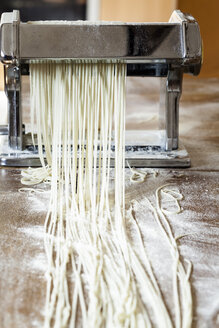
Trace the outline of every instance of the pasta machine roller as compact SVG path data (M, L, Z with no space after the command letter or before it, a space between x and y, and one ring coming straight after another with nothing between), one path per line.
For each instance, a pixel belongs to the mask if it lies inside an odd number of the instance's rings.
M15 10L13 12L3 13L1 17L0 38L1 60L4 65L5 90L8 100L8 125L0 126L0 165L17 166L33 166L40 165L36 150L31 144L30 134L26 133L22 119L21 76L29 74L29 61L52 59L56 60L93 59L103 61L115 59L124 61L127 65L127 76L142 76L161 77L160 110L160 118L159 143L147 141L147 131L127 132L126 149L126 158L130 165L137 167L190 167L190 160L186 151L179 143L179 101L181 94L183 73L198 74L201 68L202 56L201 38L198 24L193 17L178 10L174 11L168 23L133 23L80 21L76 22L60 21L56 22L50 21L30 22L24 23L20 21L19 11Z

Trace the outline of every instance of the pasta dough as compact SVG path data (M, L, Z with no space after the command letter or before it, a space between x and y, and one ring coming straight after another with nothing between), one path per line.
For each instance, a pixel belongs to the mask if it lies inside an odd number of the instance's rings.
M152 327L151 312L157 327L173 327L172 320L168 312L146 251L138 224L133 215L133 206L125 212L125 182L124 155L126 65L122 63L104 63L79 61L62 64L50 62L30 64L31 92L31 116L32 126L37 123L38 145L42 168L36 170L28 169L23 172L22 183L29 185L43 181L51 181L51 194L50 205L45 224L45 248L48 261L46 306L44 327L73 327L77 324L84 327ZM187 315L186 320L180 310L178 276L180 276L181 292L185 290L186 297L183 293L183 310L188 311L189 289L189 270L187 274L180 261L177 245L160 203L161 191L168 193L161 188L157 192L157 210L149 203L157 221L167 238L174 261L174 287L176 311L176 327L188 327L191 323L191 310ZM127 222L131 224L138 238L138 251L134 248L127 232ZM114 147L115 165L113 184L112 185L110 165L112 151L110 146ZM47 163L44 162L43 149L45 148ZM170 197L175 198L176 194L169 192ZM181 285L186 281L188 288ZM165 223L165 230L162 225L161 220ZM147 294L147 303L143 298Z

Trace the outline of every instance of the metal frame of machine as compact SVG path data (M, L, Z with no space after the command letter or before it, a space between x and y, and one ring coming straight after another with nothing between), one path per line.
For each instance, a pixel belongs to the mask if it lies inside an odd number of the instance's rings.
M1 18L0 37L1 60L4 65L5 77L5 90L8 100L8 125L0 127L0 165L15 166L35 166L40 165L36 150L32 146L29 136L25 132L25 128L22 121L21 90L21 75L29 74L29 61L50 59L59 60L93 59L102 61L115 59L127 62L127 76L144 76L161 77L162 83L160 98L160 135L162 140L161 144L148 144L143 133L137 132L142 134L141 142L134 144L126 144L128 164L138 167L190 167L190 160L186 151L179 145L179 101L181 94L183 73L189 73L195 75L199 74L202 61L202 43L198 24L194 18L177 10L172 13L169 23L141 23L99 22L80 21L76 22L61 21L57 24L51 21L21 23L19 12L15 10L11 13L3 13Z

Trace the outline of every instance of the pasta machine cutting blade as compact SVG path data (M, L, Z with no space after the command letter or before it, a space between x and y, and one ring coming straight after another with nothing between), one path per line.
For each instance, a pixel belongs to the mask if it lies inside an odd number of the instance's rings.
M14 10L13 12L3 13L1 17L0 36L1 60L4 65L5 79L5 90L8 100L8 125L0 127L0 166L40 166L37 151L33 148L30 136L26 131L22 121L21 76L29 74L29 62L37 60L73 60L84 59L104 61L109 60L120 60L127 63L127 76L149 76L162 78L160 100L160 128L158 135L157 142L151 144L147 140L147 131L127 131L126 150L126 158L131 166L140 167L190 167L190 161L187 151L179 144L179 101L181 94L183 73L198 74L201 68L202 58L201 36L198 24L192 16L183 13L178 10L174 11L168 23L130 23L77 21L77 22L62 21L56 22L50 21L30 22L24 23L20 21L19 11ZM135 138L133 143L133 134Z

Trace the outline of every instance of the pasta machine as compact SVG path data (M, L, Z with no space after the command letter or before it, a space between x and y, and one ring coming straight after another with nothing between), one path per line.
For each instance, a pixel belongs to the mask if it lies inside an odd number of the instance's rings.
M25 127L22 120L21 76L29 74L29 61L46 59L63 60L92 59L104 61L114 59L124 61L127 65L127 76L148 76L161 78L160 107L160 117L159 142L148 142L146 137L147 131L137 131L137 135L127 131L126 150L126 158L131 166L140 167L190 167L190 160L188 154L179 142L179 102L181 94L183 73L198 74L200 70L202 61L202 43L198 24L193 17L178 10L174 11L168 23L133 23L80 21L76 22L59 21L58 24L51 21L30 22L24 23L20 21L19 11L15 10L13 12L3 13L1 17L0 35L1 61L4 65L5 90L8 100L8 125L0 126L0 165L13 166L40 166L36 148L32 145L30 134L25 132Z

